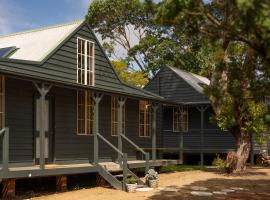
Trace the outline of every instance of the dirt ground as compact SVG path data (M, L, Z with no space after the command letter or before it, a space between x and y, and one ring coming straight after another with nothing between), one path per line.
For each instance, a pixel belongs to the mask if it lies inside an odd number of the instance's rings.
M222 200L226 199L235 200L245 199L264 200L270 199L270 168L267 169L259 168L248 169L246 174L239 176L230 176L213 171L200 171L178 172L164 174L160 174L160 182L159 187L163 188L166 187L172 187L177 188L178 191L171 192L166 192L159 189L155 189L151 191L145 192L128 193L112 189L97 187L89 189L84 189L62 193L55 194L34 198L32 199L39 200L84 200L88 199L99 200L161 200L184 199L193 200L210 199ZM190 194L192 186L200 186L207 187L209 191L219 191L222 189L228 189L231 187L240 187L245 190L237 191L223 195L214 195L211 197L202 197L194 196Z

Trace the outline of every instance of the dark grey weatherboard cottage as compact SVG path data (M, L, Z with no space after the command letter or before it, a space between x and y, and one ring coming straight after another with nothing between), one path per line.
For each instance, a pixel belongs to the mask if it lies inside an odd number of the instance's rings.
M92 172L97 172L116 188L124 188L127 172L131 173L129 168L143 167L147 168L151 165L163 165L165 161L157 160L156 149L162 146L161 120L158 107L162 104L169 104L163 98L150 92L132 87L121 82L95 36L86 22L82 21L77 21L72 23L54 26L0 37L0 105L0 113L2 148L1 180L3 180L4 188L13 187L16 178L55 175L63 175ZM110 174L108 167L104 162L123 170L124 178L122 183ZM143 154L143 161L137 161ZM66 179L59 177L60 183ZM148 159L152 159L149 164Z
M199 155L199 161L203 164L204 156L208 155L212 157L216 154L222 154L235 149L235 142L233 137L228 132L220 130L210 119L213 114L213 112L208 99L203 93L203 85L208 85L209 81L207 78L172 67L163 67L145 88L147 90L163 97L168 100L178 103L178 108L173 106L163 106L163 113L161 114L163 119L162 133L163 147L163 152L179 152L184 155L185 160L196 157L190 155Z

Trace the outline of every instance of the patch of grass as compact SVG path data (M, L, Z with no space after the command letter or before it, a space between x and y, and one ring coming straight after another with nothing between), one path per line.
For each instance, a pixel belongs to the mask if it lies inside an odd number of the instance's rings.
M176 172L174 171L181 172L187 171L200 170L206 170L206 167L204 166L200 167L202 166L194 165L172 165L168 166L165 166L161 167L160 171L161 173Z

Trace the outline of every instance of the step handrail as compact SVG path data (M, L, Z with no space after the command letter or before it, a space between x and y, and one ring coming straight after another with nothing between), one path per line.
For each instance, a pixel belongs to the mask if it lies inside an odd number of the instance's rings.
M122 157L122 163L119 163L120 165L123 169L123 173L122 190L126 191L124 190L126 190L127 177L128 170L127 157L127 153L123 153L104 137L99 133L96 133L96 135L114 150ZM108 172L109 174L109 171Z
M124 153L122 152L111 143L104 137L99 133L97 133L97 136L101 139L106 143L108 144L106 145L108 145L123 157Z
M122 137L127 141L139 151L143 153L141 154L144 154L145 156L146 152L144 150L137 145L131 140L126 136L122 134L120 134L121 136Z
M150 167L149 162L149 153L144 151L144 150L137 145L131 140L126 136L124 134L120 134L121 137L123 138L133 146L137 149L136 150L140 151L144 156L145 154L145 173L147 173Z

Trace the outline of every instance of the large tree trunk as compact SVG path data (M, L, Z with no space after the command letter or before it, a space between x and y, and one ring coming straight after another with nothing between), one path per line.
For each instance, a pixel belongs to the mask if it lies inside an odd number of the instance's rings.
M228 173L240 173L246 170L246 163L249 157L250 152L251 148L251 135L247 133L243 133L241 132L236 134L234 134L236 141L237 148L236 152L229 152L227 156L226 165L226 169Z

